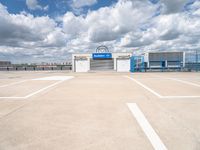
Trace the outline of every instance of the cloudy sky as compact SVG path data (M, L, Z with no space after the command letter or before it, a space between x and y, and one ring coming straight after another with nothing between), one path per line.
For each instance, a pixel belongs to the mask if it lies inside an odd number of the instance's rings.
M10 60L14 63L35 62L63 62L70 59L72 53L94 52L97 46L102 45L106 45L113 52L128 52L141 53L146 51L157 50L161 51L166 50L172 51L177 50L186 51L200 49L200 0L0 0L0 60Z

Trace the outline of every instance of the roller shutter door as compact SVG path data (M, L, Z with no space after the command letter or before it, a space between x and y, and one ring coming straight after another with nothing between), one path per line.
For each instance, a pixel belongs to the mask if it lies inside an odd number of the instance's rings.
M89 70L89 61L87 60L75 60L75 72L88 72Z
M90 62L90 70L101 70L99 71L103 70L102 71L110 70L114 70L114 60L112 59L91 59Z
M130 70L130 59L117 59L117 72L129 72Z

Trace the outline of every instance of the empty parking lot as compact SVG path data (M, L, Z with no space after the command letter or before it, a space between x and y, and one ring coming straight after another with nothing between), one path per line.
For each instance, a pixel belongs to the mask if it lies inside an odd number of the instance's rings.
M42 149L87 150L99 150L106 149L128 150L139 149L143 150L160 149L195 150L200 149L200 119L199 115L200 111L200 73L183 73L179 72L169 73L116 73L112 72L84 73L56 72L17 72L0 72L0 150Z

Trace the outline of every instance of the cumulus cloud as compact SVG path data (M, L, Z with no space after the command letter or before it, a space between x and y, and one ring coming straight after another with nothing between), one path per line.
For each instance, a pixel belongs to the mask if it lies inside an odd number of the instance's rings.
M99 10L95 11L89 12L86 17L80 16L76 16L71 13L66 13L63 18L64 27L64 31L68 34L72 34L76 35L82 32L87 32L88 34L88 38L93 42L99 42L110 41L115 40L124 34L137 28L141 24L145 22L152 17L153 14L156 8L157 7L153 5L145 6L150 3L138 2L125 1L121 1L116 4L116 5L109 7L100 8ZM131 17L131 22L130 20Z
M38 17L34 17L33 15L25 13L17 14L9 14L6 8L1 3L0 5L0 23L1 21L0 28L0 52L5 54L4 55L8 54L8 50L9 50L9 54L15 56L15 53L18 52L18 54L24 53L25 54L34 54L35 49L40 49L40 53L43 53L45 51L46 47L52 47L57 49L66 45L66 36L63 32L61 28L59 28L56 22L52 19L47 16Z
M26 0L26 4L28 8L28 9L33 10L38 10L36 9L47 11L49 7L48 5L44 7L43 7L40 5L39 5L37 0Z
M168 14L172 13L176 13L182 11L184 7L188 1L189 0L161 0L161 3L163 3L163 11Z
M56 22L52 19L47 16L38 17L34 17L33 15L25 13L18 14L14 15L15 14L9 14L5 7L4 6L0 4L0 22L2 22L0 25L0 44L3 45L16 47L25 46L23 47L34 46L42 46L42 47L51 45L52 46L61 46L65 45L66 38L61 28L59 28Z
M99 42L115 40L116 39L128 32L133 30L137 28L142 24L152 17L153 13L155 10L155 6L151 5L147 6L149 7L144 6L148 3L138 2L133 2L129 1L125 2L120 2L113 7L111 8L104 8L99 10L99 11L92 13L87 16L88 21L94 22L91 27L89 31L89 34L91 41L95 42ZM129 20L131 17L131 21Z
M29 14L24 13L13 15L14 14L9 14L4 6L0 5L0 10L1 8L0 15L0 22L2 22L0 25L0 43L1 45L14 46L27 46L32 45L37 43L37 45L41 45L45 46L46 44L45 42L46 38L52 34L57 35L60 31L60 34L64 34L58 29L56 22L48 17L35 17ZM56 32L57 34L53 34ZM57 40L56 38L53 39Z
M78 35L82 32L86 32L86 24L85 20L83 16L76 16L71 12L67 12L63 17L62 21L63 23L63 28L64 32L68 35L69 38L74 38L78 36L80 36Z
M158 39L158 32L154 29L149 29L146 31L140 31L130 32L123 37L120 42L120 46L125 47L141 47L150 45L150 44L154 43L154 41Z
M97 0L71 0L68 2L70 6L72 9L73 13L76 13L74 14L79 15L83 13L85 9L83 8L88 7L89 7L97 3Z
M156 16L150 20L148 21L146 29L142 29L129 33L122 38L121 37L120 45L124 47L137 47L141 48L141 46L143 50L173 50L171 49L178 50L183 50L192 49L193 46L194 50L196 47L200 46L200 41L198 37L200 37L200 18L195 14L200 8L197 4L199 2L194 2L196 3L192 4L190 13L188 12L181 12L177 13L163 14Z
M75 8L82 8L80 7L95 5L93 4L97 3L97 0L72 0L72 2L71 6Z
M146 51L155 50L181 50L196 49L200 48L200 19L199 15L200 9L200 1L195 1L187 5L187 10L182 11L188 1L182 0L177 0L176 2L160 0L158 3L152 3L147 0L119 0L117 3L110 6L100 8L97 10L90 11L86 14L82 15L77 15L69 11L59 17L59 23L54 19L47 16L35 17L29 13L11 14L8 12L6 7L0 4L0 56L8 58L23 57L24 61L29 60L64 60L70 57L71 53L86 52L91 52L95 51L96 47L103 44L109 47L111 51L127 51L132 52L137 49L142 53ZM85 7L80 5L79 7Z

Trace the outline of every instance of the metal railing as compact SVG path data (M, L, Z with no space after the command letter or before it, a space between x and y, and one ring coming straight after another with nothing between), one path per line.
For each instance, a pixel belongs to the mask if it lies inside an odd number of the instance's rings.
M56 70L72 70L72 66L71 65L68 65L64 66L59 66L49 67L49 66L47 67L43 66L45 67L30 66L8 66L0 67L0 71L48 71L53 70L51 71Z

